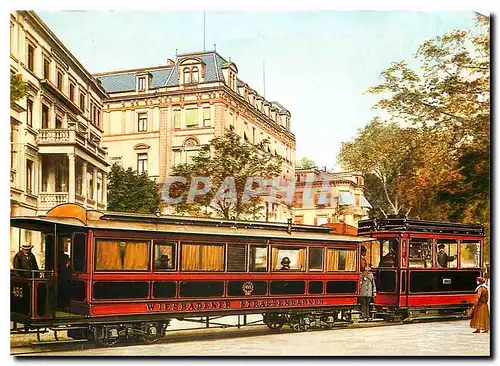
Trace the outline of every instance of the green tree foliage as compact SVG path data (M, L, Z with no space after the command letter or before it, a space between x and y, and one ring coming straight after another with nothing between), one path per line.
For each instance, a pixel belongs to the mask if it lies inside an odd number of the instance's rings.
M439 219L463 222L480 222L485 224L489 238L490 201L490 56L489 18L478 15L475 29L469 30L455 30L425 42L417 50L416 57L421 62L418 70L410 69L405 61L392 63L381 75L381 84L370 88L368 92L382 97L375 107L387 113L390 127L392 123L413 128L417 133L409 146L405 136L401 134L401 140L393 142L407 153L401 166L401 153L394 154L394 148L380 144L380 151L375 158L378 164L369 164L358 170L374 175L377 179L367 179L367 194L377 204L385 194L380 173L375 168L391 171L397 176L397 181L392 182L389 174L387 179L389 195L405 194L404 209L412 208L411 215L426 219ZM358 135L355 141L344 146L339 159L345 167L355 160L346 156L354 150L358 151L357 158L368 161L374 149L362 152L368 143ZM369 126L361 134L370 132L374 128ZM394 173L394 167L398 167L398 173ZM356 149L349 144L359 145ZM409 129L401 127L402 132Z
M381 212L383 215L405 213L411 209L411 205L406 194L399 188L412 173L408 162L416 146L420 134L418 130L413 128L401 128L396 122L384 122L376 118L359 132L354 141L342 143L338 160L345 170L360 171L366 175L366 194L376 212Z
M147 174L138 174L130 168L126 170L119 165L115 164L111 167L109 175L108 192L107 191L108 210L112 211L146 213L154 213L161 208L161 193L160 186L154 181L149 178Z
M11 74L10 79L10 99L11 103L13 103L23 98L26 94L27 87L27 83L23 80L22 75L18 74Z
M310 169L315 167L316 165L315 161L304 156L301 158L296 166L296 168L301 169Z
M188 184L174 184L170 191L170 195L174 197L183 196L182 202L175 205L176 212L183 214L188 213L194 216L202 216L211 215L212 211L216 216L228 219L233 218L242 219L249 216L255 219L261 218L258 213L263 209L261 197L252 197L245 203L243 197L247 180L251 177L259 177L265 179L275 178L281 175L283 158L268 152L267 146L269 142L265 141L258 147L243 141L234 132L229 132L225 135L212 139L209 145L203 148L197 156L193 158L191 163L174 166L172 175L188 178ZM187 202L187 198L191 180L195 177L211 177L211 187L207 194L196 196L193 202ZM236 197L229 197L217 198L217 192L229 176L235 179ZM203 189L204 185L199 183L198 188Z

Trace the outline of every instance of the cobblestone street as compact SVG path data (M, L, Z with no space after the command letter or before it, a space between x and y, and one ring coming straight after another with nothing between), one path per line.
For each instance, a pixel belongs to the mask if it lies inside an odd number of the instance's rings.
M348 328L322 331L310 331L303 333L293 333L287 328L277 334L270 333L264 325L244 328L218 329L173 332L156 345L123 345L110 348L97 348L73 344L71 350L42 352L42 355L68 356L72 355L85 356L116 355L149 356L289 356L418 356L488 356L490 352L490 334L473 334L467 320L368 327L363 323ZM12 354L18 353L21 348L16 348L15 335L11 338Z

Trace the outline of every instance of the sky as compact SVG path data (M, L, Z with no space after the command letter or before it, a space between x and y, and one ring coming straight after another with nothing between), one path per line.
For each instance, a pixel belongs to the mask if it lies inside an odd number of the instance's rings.
M297 141L296 153L297 161L303 156L313 159L318 166L338 170L337 158L342 142L352 140L360 129L370 122L377 112L371 109L380 97L365 94L368 88L379 83L379 74L393 62L404 60L417 69L419 63L414 57L418 47L426 40L454 29L469 29L474 27L474 13L462 11L443 12L381 11L272 11L232 12L206 11L205 50L213 50L215 43L217 52L237 65L240 78L263 96L265 68L265 98L270 101L277 101L291 111L292 129ZM176 50L180 53L203 51L203 11L60 11L56 12L37 12L87 70L92 73L164 65L168 57L175 60Z

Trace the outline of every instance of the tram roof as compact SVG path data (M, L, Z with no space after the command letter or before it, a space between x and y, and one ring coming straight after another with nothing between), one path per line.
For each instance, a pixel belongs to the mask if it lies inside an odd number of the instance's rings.
M360 220L358 223L358 234L369 234L375 232L385 231L400 232L421 232L445 234L483 235L484 235L484 227L482 224L472 223L456 223L441 221L424 220L412 219L404 217L389 217L382 219L374 219Z
M227 220L221 219L188 217L184 216L159 216L152 214L142 214L87 210L76 204L63 204L55 207L43 216L11 217L11 226L34 230L53 231L55 224L61 229L74 230L85 228L89 229L131 231L145 231L184 234L197 234L262 238L300 239L332 241L359 242L370 240L351 235L331 234L332 228L291 224L291 232L287 223L274 223L258 221Z

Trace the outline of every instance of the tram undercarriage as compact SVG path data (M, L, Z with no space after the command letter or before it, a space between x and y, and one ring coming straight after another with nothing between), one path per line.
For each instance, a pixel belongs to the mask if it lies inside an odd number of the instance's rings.
M247 321L247 315L259 315L254 313L242 314L237 315L237 323L230 324L221 322L221 319L233 316L235 314L192 317L177 317L169 319L150 321L139 321L104 323L92 323L43 325L26 325L20 328L16 322L10 334L28 334L33 333L37 335L38 344L73 343L92 341L100 346L109 347L114 345L121 341L135 341L151 345L167 335L167 331L172 319L203 324L203 327L189 328L194 329L244 327L264 324L272 331L279 331L287 324L293 332L302 332L312 329L330 329L341 326L346 326L353 323L352 318L352 309L340 309L310 310L290 311L286 310L275 312L262 313L262 318L258 320ZM42 335L53 332L55 341L42 341ZM65 331L69 340L63 340L60 333ZM188 329L176 329L169 332Z

